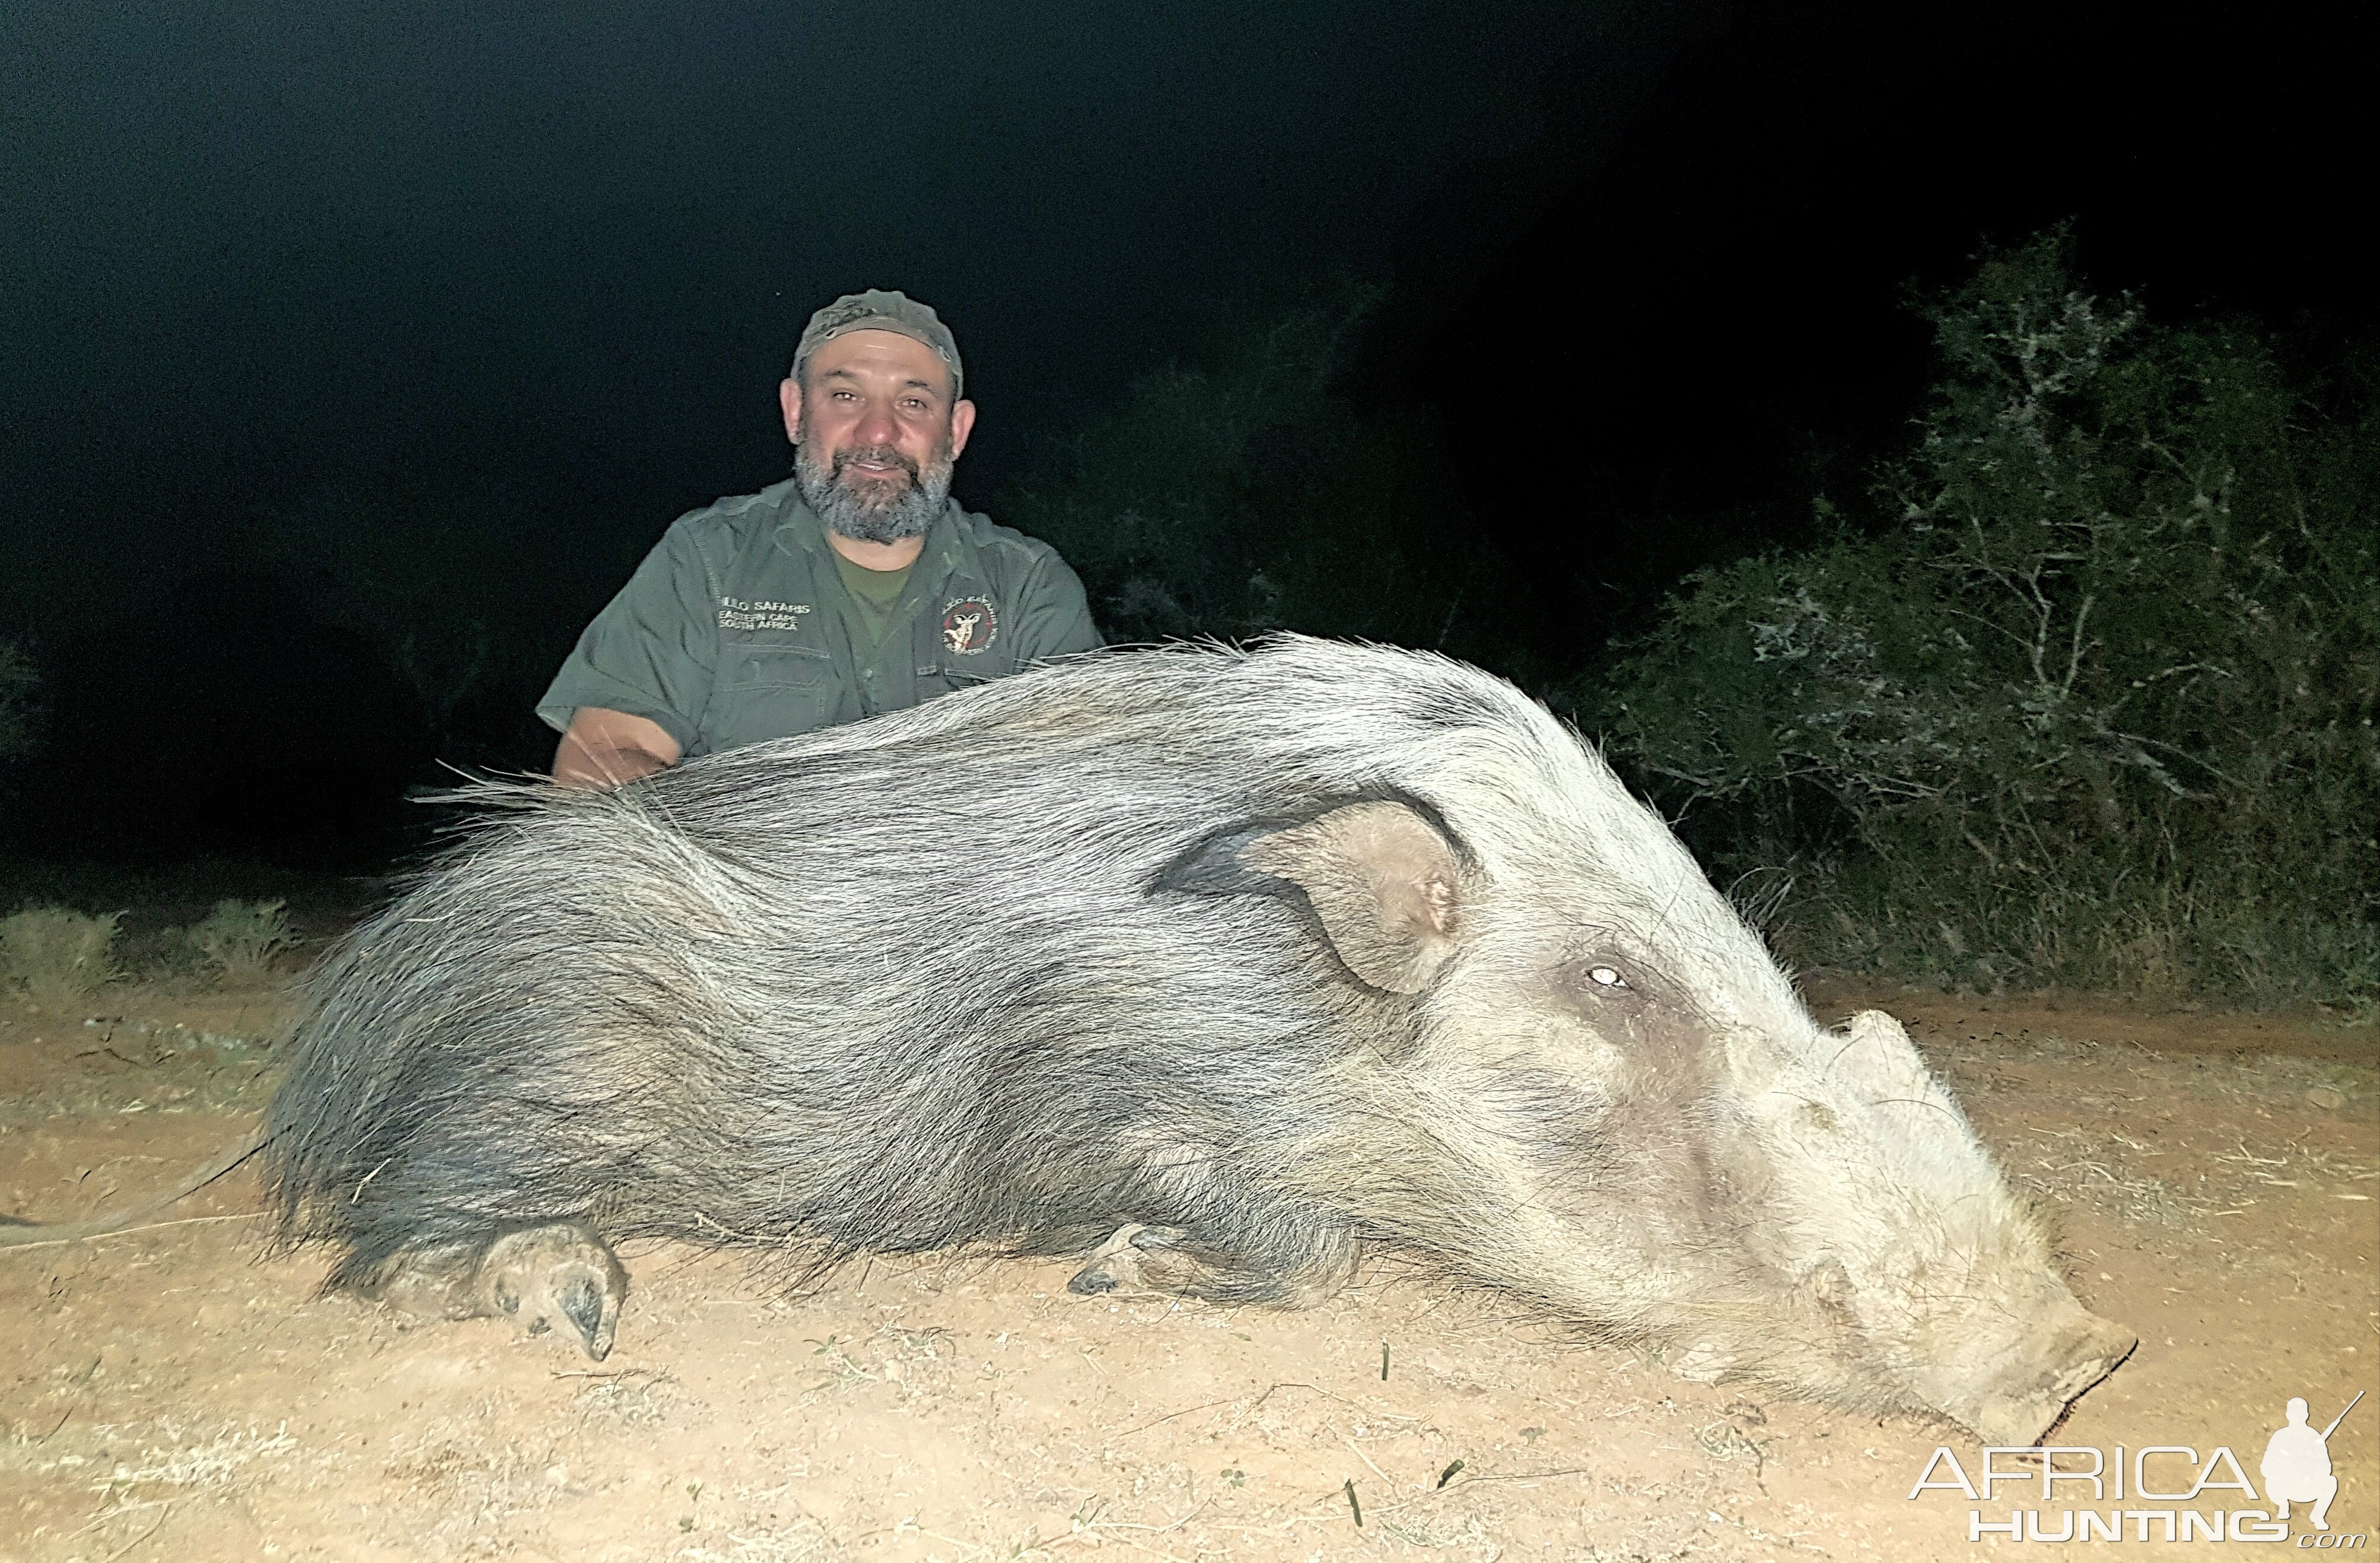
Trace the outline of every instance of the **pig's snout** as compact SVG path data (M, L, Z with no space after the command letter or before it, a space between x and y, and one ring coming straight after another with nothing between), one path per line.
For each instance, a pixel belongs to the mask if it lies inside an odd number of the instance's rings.
M2071 1304L2048 1330L2032 1335L1985 1366L1981 1383L1973 1392L1948 1397L1940 1408L1992 1447L2030 1447L2059 1419L2068 1404L2119 1366L2138 1344L2134 1333Z

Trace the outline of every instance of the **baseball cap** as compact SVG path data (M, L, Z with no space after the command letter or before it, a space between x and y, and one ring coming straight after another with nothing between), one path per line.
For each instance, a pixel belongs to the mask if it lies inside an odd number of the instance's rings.
M954 338L932 308L894 290L870 289L844 296L815 312L799 340L794 360L795 372L826 341L856 330L882 330L906 336L929 347L946 363L952 374L953 400L962 393L963 373Z

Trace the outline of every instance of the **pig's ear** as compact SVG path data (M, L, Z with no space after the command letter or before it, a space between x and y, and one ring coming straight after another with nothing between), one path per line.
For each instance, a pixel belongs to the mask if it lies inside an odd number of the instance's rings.
M1297 893L1310 906L1334 952L1355 977L1385 992L1412 995L1425 991L1453 950L1459 907L1459 863L1455 849L1438 825L1403 801L1368 800L1342 805L1300 824L1247 827L1210 838L1171 868L1161 883L1172 888L1208 893Z

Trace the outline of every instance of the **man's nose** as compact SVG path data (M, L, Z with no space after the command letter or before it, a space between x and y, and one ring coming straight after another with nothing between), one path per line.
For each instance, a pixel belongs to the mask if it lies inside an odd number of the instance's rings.
M900 427L889 402L869 400L853 433L860 443L872 446L892 446L897 444Z

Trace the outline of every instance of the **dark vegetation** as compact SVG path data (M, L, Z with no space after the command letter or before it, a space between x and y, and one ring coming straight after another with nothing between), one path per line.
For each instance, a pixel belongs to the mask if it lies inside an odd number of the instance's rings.
M1892 971L1991 988L2012 983L2334 1002L2368 1016L2380 995L2380 413L2370 359L2275 339L2241 323L2160 325L2127 297L2094 297L2071 274L2061 235L1986 259L1968 284L1924 309L1934 328L1938 371L1907 450L1877 467L1869 491L1840 503L1815 497L1825 533L1814 545L1697 571L1602 685L1574 688L1573 702L1723 873L1739 876L1787 956L1813 965Z
M23 757L34 747L39 727L40 679L29 653L13 642L0 641L0 766Z
M1513 673L1529 665L1537 647L1510 621L1524 594L1524 561L1497 538L1473 535L1455 467L1425 405L1411 400L1359 408L1347 392L1351 368L1384 293L1352 285L1281 309L1220 313L1200 359L1143 375L1119 407L1097 416L1054 453L1043 473L1003 493L994 510L1002 521L1053 543L1083 576L1103 629L1112 642L1204 635L1235 640L1274 629L1437 648Z

